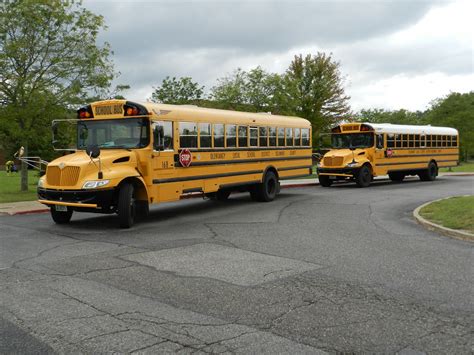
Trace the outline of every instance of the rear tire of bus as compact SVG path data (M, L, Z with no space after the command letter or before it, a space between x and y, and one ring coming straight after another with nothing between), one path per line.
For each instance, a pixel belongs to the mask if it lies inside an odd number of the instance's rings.
M428 168L419 174L419 177L421 181L434 181L436 178L438 174L438 168L435 162L431 161L428 166Z
M129 228L133 225L135 217L136 211L136 205L134 197L134 188L132 184L128 183L124 183L119 190L118 209L119 224L121 228Z
M388 173L388 175L391 181L398 182L402 182L404 180L405 176L405 174L397 172L392 172L394 173Z
M263 182L255 186L254 192L251 192L251 197L256 200L260 202L269 202L275 199L278 189L278 181L274 172L268 171L265 175Z
M355 180L356 184L360 187L368 187L370 184L372 180L372 175L371 170L368 165L363 165L358 172L355 178Z
M68 207L66 212L62 211L56 211L55 206L51 206L51 214L53 221L57 224L66 224L70 222L73 212L73 210L69 207Z
M330 176L321 175L323 176L318 176L318 178L319 182L322 187L330 187L332 184L332 180L328 177Z

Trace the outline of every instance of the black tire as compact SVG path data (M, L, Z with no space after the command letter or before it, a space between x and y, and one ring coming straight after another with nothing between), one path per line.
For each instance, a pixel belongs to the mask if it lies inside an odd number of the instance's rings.
M370 184L372 180L372 175L371 170L367 165L363 165L358 172L355 178L355 180L356 184L360 187L368 187Z
M433 162L430 162L427 169L419 174L419 177L421 181L434 181L436 178L438 174L438 168L436 164L432 161Z
M145 218L149 216L149 206L148 201L140 201L142 200L134 202L136 203L136 215L142 218Z
M229 196L230 196L231 192L230 190L218 190L217 192L209 193L205 195L210 199L214 201L224 201L228 200Z
M278 181L274 172L268 171L265 175L262 183L256 185L255 190L255 197L257 201L264 202L269 202L275 199L278 189Z
M130 228L134 223L136 211L136 205L134 197L134 188L132 184L128 183L124 183L121 187L119 191L118 214L119 220L119 224L121 228Z
M318 176L318 178L319 182L322 187L330 187L332 184L332 180L328 177L330 176L323 175L322 176Z
M394 173L388 173L390 180L396 182L402 182L404 180L405 176L405 174L397 172L392 172Z
M53 221L57 224L66 224L70 222L73 212L73 210L69 207L68 207L66 212L62 211L56 211L55 206L51 206L51 214Z

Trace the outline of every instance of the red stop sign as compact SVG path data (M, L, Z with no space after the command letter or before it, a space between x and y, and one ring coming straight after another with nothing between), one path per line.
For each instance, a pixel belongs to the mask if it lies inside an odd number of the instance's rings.
M189 149L182 149L179 155L179 160L180 164L184 167L188 167L191 165L192 159L192 155Z

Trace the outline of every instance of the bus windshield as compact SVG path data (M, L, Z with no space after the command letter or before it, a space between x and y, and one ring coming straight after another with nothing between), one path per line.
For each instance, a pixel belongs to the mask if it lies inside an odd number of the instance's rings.
M368 133L364 133L342 134L333 134L331 138L332 144L332 148L336 149L351 148L368 148L374 146L374 136L372 132Z
M133 148L141 148L146 147L149 143L149 121L145 118L128 118L124 119L94 120L82 120L77 123L77 149L86 149L87 146L92 144L102 148L109 149L124 148L128 149Z

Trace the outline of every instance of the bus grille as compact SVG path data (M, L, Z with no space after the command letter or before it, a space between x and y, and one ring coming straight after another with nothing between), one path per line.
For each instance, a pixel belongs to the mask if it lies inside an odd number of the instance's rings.
M343 157L325 157L323 161L325 167L326 166L341 166L343 163Z
M47 167L46 177L49 185L60 186L73 186L77 183L79 176L80 171L80 167L70 166L66 167L62 169L56 166Z

